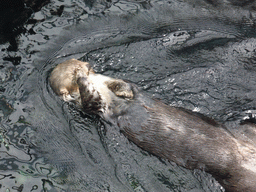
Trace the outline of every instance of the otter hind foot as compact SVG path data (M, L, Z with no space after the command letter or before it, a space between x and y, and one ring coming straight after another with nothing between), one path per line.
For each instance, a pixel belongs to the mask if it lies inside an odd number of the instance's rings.
M81 98L81 102L82 106L85 111L94 112L98 112L102 110L103 109L101 96L100 96L99 92L95 90L93 86L88 82L86 77L79 77L77 81L78 87L79 85L79 90Z

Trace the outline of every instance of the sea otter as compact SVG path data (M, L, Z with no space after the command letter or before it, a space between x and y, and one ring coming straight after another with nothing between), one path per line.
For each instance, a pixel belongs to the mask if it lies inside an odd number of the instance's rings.
M216 179L227 191L252 192L256 191L256 146L252 143L238 139L222 125L213 120L198 113L179 108L169 106L157 100L152 99L144 93L134 84L120 79L116 79L95 73L88 63L79 61L74 58L58 65L52 72L49 80L53 91L65 101L71 101L75 102L87 112L96 114L106 121L119 127L121 132L131 141L143 149L157 156L174 162L181 166L190 169L201 169L213 175ZM251 123L245 125L256 128L255 124Z

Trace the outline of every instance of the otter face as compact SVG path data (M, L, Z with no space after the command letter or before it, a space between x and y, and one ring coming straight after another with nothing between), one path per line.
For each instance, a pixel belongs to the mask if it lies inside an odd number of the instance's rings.
M88 63L79 61L75 59L72 59L60 64L52 71L50 78L50 84L54 92L58 95L65 101L74 101L82 106L85 111L95 113L117 113L121 109L120 105L124 106L123 105L134 98L134 95L131 84L128 83L120 79L116 79L99 74L97 74L93 71Z
M88 62L82 62L75 59L71 59L60 64L51 72L50 79L49 79L51 87L55 93L59 96L65 101L76 101L80 103L80 99L79 101L80 96L79 92L79 88L77 84L77 78L82 77L89 75L89 73L94 73L90 66Z

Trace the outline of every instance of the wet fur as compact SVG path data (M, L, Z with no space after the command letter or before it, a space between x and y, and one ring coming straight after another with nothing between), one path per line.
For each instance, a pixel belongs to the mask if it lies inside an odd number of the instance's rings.
M256 148L253 144L237 139L222 125L209 118L197 113L163 104L162 102L153 100L149 98L133 84L119 79L115 79L94 73L88 64L73 59L61 64L54 69L50 78L50 83L55 93L60 96L66 101L78 100L78 104L82 105L84 110L98 115L105 120L119 127L121 132L131 141L143 149L157 156L174 162L181 166L190 169L201 169L213 175L227 191L256 191ZM71 67L77 62L81 65L82 72ZM255 124L246 124L240 126L245 126L255 127ZM69 78L64 81L58 78ZM80 97L71 97L75 94ZM60 72L65 74L59 75ZM70 88L72 84L74 88ZM68 87L65 91L66 86Z

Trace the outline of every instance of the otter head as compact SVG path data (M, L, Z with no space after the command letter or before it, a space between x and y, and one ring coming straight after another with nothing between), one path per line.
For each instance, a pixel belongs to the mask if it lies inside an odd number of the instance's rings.
M55 93L59 96L65 101L76 101L80 103L80 99L79 88L77 82L77 78L82 77L88 76L90 73L94 73L90 66L88 62L82 62L75 59L71 59L60 64L51 72L50 79L49 79L51 87Z
M132 85L120 79L116 79L99 74L96 74L87 62L82 62L75 59L71 59L60 64L52 71L50 78L50 84L54 92L58 95L65 101L74 101L83 107L86 112L96 113L100 113L104 115L120 114L127 107L134 97L134 93Z

